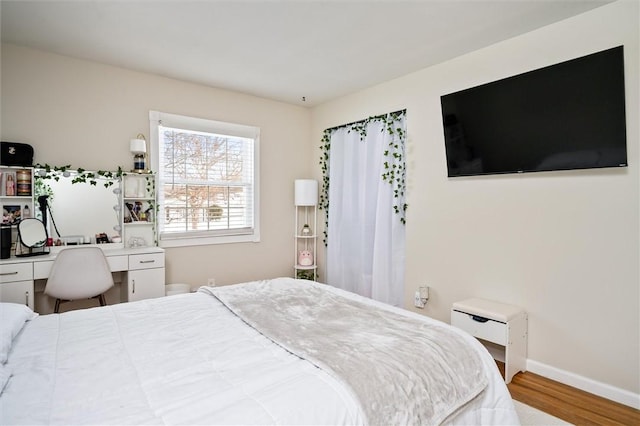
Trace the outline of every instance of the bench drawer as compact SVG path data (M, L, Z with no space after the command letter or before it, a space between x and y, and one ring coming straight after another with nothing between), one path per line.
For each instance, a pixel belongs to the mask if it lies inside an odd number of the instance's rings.
M507 345L507 325L501 322L472 315L468 313L453 310L451 313L451 325L466 331L475 337L501 345Z

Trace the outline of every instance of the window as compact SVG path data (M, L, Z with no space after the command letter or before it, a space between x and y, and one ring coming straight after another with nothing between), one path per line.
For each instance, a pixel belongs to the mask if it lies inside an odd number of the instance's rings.
M258 163L259 128L151 111L152 164L158 175L157 190L159 208L157 221L160 245L165 247L237 242L259 242Z

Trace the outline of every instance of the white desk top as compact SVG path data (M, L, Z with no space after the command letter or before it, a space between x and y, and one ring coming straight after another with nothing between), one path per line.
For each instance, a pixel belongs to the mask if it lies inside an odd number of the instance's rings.
M121 245L117 247L110 247L110 245L104 244L98 244L96 245L90 245L99 247L103 250L106 257L131 255L140 254L160 253L165 252L163 248L153 246L151 247L146 247L126 248ZM64 249L71 249L81 247L85 247L88 245L83 245L81 246L61 246L49 247L53 250L48 254L32 256L18 257L13 256L9 258L0 260L0 266L3 264L28 263L51 261L55 260L57 253Z

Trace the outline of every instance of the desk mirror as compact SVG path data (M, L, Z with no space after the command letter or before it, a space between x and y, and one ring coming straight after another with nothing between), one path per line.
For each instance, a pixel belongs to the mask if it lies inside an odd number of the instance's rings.
M21 221L18 226L18 231L21 243L27 247L32 248L37 248L45 246L47 238L46 231L43 222L37 219L29 218Z
M28 218L23 220L17 225L18 237L18 241L16 245L16 257L24 256L43 255L49 253L46 246L47 238L47 234L43 223L41 220L33 218Z
M120 237L121 225L121 180L117 177L107 177L101 176L97 173L83 171L82 176L96 176L89 179L78 179L78 172L70 171L54 174L41 170L36 170L36 179L40 179L37 185L34 203L38 217L47 218L45 222L49 236L55 239L60 238L66 245L96 243L96 235L105 234L110 238ZM46 195L46 203L49 209L43 215L43 204L42 194Z

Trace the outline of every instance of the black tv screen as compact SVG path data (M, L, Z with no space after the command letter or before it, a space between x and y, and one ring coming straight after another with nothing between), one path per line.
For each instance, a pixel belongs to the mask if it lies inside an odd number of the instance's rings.
M441 96L448 173L448 177L477 175L627 166L623 45L614 48L461 91Z

